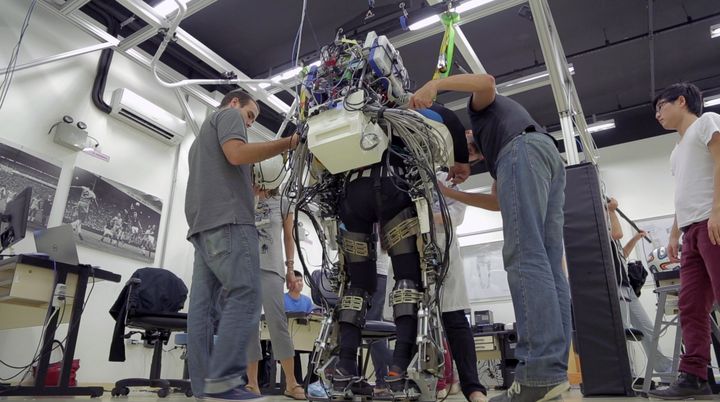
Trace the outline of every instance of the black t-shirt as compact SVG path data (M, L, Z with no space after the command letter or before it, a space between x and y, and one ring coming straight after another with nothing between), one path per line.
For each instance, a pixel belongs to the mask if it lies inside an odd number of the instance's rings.
M630 287L630 284L627 272L627 262L624 256L624 251L622 247L617 240L611 240L611 247L613 258L615 268L616 278L620 278L620 285L624 287Z
M489 171L492 177L496 179L496 164L498 155L503 147L516 137L526 132L536 132L548 134L546 130L532 118L525 108L515 101L502 95L496 95L494 102L486 108L480 111L472 110L472 96L468 103L468 111L472 126L474 138L484 157Z

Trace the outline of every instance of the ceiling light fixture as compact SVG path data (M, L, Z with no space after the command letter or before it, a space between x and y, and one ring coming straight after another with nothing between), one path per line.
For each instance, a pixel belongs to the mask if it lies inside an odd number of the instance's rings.
M459 13L459 14L489 3L496 0L470 0L464 2L455 8L455 12ZM421 29L427 27L441 21L439 15L434 15L418 21L410 25L408 29L412 31Z
M710 34L711 38L716 38L720 37L720 24L717 24L710 27Z
M612 129L616 127L614 119L610 119L610 120L599 121L588 125L587 128L589 133L593 133L606 130Z
M720 95L714 95L716 96L706 97L704 100L704 107L709 107L713 106L720 105Z

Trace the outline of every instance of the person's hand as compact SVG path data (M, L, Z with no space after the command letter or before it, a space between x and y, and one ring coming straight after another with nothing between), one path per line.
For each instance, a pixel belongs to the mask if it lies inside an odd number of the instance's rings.
M290 150L295 150L298 145L300 141L300 136L297 132L293 134L292 134L290 138L290 147L289 145Z
M447 179L454 184L459 184L464 182L469 177L471 172L470 165L467 163L463 163L455 162L454 165L449 168Z
M633 236L638 239L643 239L643 238L648 236L648 233L646 231L642 230L638 232Z
M608 209L610 212L614 212L618 207L618 203L616 199L612 198L610 198L610 199L608 202Z
M442 194L447 197L448 195L448 187L441 181L443 180L439 180L437 181L438 185L438 191Z
M667 249L670 262L675 263L680 263L679 254L679 235L675 235L671 234L668 242Z
M430 107L436 97L437 93L436 84L435 86L436 81L429 81L413 94L410 99L408 106L410 108L417 109L421 109Z
M295 279L295 275L293 270L288 270L285 276L285 281L286 287L288 291L292 291L292 289Z
M708 235L712 244L716 246L720 244L720 211L713 210L708 221Z

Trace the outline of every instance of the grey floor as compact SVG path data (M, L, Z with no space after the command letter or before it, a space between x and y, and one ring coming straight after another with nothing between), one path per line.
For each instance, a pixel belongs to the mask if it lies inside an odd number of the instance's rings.
M108 392L100 399L92 399L92 401L115 402L143 402L156 401L160 402L165 401L169 402L190 401L194 402L195 398L188 398L181 394L172 394L166 398L158 398L157 395L147 391L139 390L135 390L127 397L112 398ZM596 397L590 398L584 398L578 389L572 389L564 395L564 400L568 402L582 401L585 400L593 402L604 402L611 401L615 402L626 401L647 401L647 399L641 398L629 398L625 397L607 398L600 398ZM74 401L83 400L91 401L87 398L40 398L18 397L10 397L4 398L0 397L0 400L15 401L31 400L59 402L70 400ZM290 402L294 400L281 396L267 396L267 402ZM464 402L464 398L459 395L455 395L447 397L446 402ZM501 391L491 391L490 396L496 395Z

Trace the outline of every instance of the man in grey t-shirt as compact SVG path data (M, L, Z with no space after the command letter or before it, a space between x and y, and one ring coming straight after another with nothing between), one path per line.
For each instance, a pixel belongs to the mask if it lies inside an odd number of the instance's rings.
M247 391L244 387L247 341L251 332L257 331L260 315L260 296L258 241L254 215L254 196L252 186L251 165L294 148L297 144L297 136L260 143L248 143L246 128L251 126L259 114L259 105L247 94L239 89L228 93L221 102L219 110L208 117L189 151L189 175L186 194L185 211L189 229L187 238L194 245L195 253L188 317L188 348L190 377L194 394L207 401L226 401L256 399L260 397ZM227 292L215 341L213 346L213 311L222 288Z

